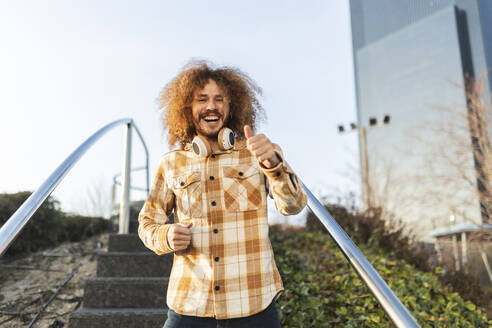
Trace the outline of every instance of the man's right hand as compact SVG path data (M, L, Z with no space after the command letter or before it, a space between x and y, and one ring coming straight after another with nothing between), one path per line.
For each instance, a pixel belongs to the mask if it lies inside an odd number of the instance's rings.
M183 223L185 222L181 222L172 224L167 233L167 237L169 245L174 251L177 251L186 249L190 243L191 239L191 233L190 229L192 225L192 222Z

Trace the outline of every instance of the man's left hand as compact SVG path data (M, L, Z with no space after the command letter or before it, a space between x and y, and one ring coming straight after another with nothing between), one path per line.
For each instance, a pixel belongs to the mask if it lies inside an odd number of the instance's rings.
M261 165L268 169L274 167L278 165L280 161L274 150L273 145L271 142L264 134L254 135L252 130L249 125L244 125L244 133L247 140L247 147L250 151L256 158Z

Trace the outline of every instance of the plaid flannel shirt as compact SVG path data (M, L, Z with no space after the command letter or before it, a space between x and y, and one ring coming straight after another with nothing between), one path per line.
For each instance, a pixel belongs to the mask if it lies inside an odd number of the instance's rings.
M172 252L167 239L167 232L170 226L168 217L174 209L175 222L192 222L190 244L187 249L175 252L167 293L167 306L179 314L224 319L250 316L263 310L283 291L283 284L275 263L273 251L268 235L267 208L267 191L273 199L278 210L285 215L297 214L306 206L306 195L300 183L283 158L280 147L274 144L275 150L281 161L276 167L269 169L262 168L247 148L245 140L237 140L234 148L228 151L218 152L206 158L195 155L189 148L170 152L162 156L148 199L140 212L138 234L145 245L159 255Z

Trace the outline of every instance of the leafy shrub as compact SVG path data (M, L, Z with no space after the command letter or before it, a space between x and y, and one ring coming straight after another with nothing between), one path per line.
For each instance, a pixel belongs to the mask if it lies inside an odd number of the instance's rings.
M336 205L324 205L328 211L356 244L376 244L383 249L389 252L393 252L396 256L405 260L419 269L428 271L432 269L429 259L431 255L429 251L415 242L411 235L406 232L403 224L398 221L387 222L381 218L381 209L372 209L364 213L349 212L346 208ZM326 232L325 228L314 214L311 212L308 214L306 226L309 231L319 231Z
M376 208L363 213L358 213L337 205L325 205L325 207L357 245L364 244L377 246L394 257L404 260L418 269L427 272L435 272L436 268L432 263L431 259L433 252L416 241L405 229L404 225L399 221L386 222L381 217L381 210ZM478 305L483 307L487 307L492 296L483 289L475 276L458 271L452 270L438 270L439 274L437 276L442 284L449 286L454 291L459 293L465 300L469 300ZM327 232L323 225L311 211L307 218L306 229L313 232L316 231Z
M59 209L59 202L50 196L46 200L39 208L23 229L19 236L11 245L5 254L7 256L13 256L36 251L42 249L52 247L64 241L79 241L98 233L108 231L110 222L102 218L97 218L78 216L68 216ZM13 194L0 194L0 225L3 225L10 217L32 193L25 191Z
M28 224L24 228L22 232L8 250L6 254L10 255L35 251L35 250L52 246L58 242L58 228L63 219L62 213L57 209L58 205L57 201L50 197L42 205L34 215ZM30 192L20 192L15 194L0 194L0 223L3 225L8 219L30 195Z
M283 279L285 290L284 295L278 300L282 327L392 327L393 325L376 300L331 239L323 232L311 232L300 229L285 229L273 225L270 230L270 237L275 253L276 262ZM376 245L360 245L362 251L375 268L417 320L422 327L489 327L492 321L488 322L484 311L471 302L463 300L460 296L441 284L435 274L421 271L391 254L386 253Z
M110 221L102 218L98 218L76 215L66 216L64 221L65 227L62 232L65 236L64 239L73 242L80 241L84 239L88 238L100 233L110 231Z

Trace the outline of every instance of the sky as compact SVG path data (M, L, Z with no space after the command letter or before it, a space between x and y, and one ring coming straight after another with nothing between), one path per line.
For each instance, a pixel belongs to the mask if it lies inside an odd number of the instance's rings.
M356 121L356 115L349 5L347 0L317 1L139 1L54 1L0 1L0 101L1 121L0 138L2 153L0 164L0 192L14 192L37 189L71 152L101 127L120 118L133 118L148 145L151 180L157 167L160 156L170 150L161 127L157 98L162 88L193 58L208 60L217 65L235 66L250 75L263 89L262 102L268 119L257 129L282 147L285 158L307 186L319 197L344 198L352 192L358 193L358 150L356 134L338 134L336 126ZM98 208L90 199L99 198L101 203L108 202L113 178L122 169L124 130L123 125L109 132L79 161L51 195L60 201L62 210L89 215ZM141 167L145 162L143 149L134 132L132 155L132 167ZM132 185L145 187L144 174L140 171L132 174ZM132 191L132 199L142 199L146 195ZM291 218L290 222L295 223L298 218Z

